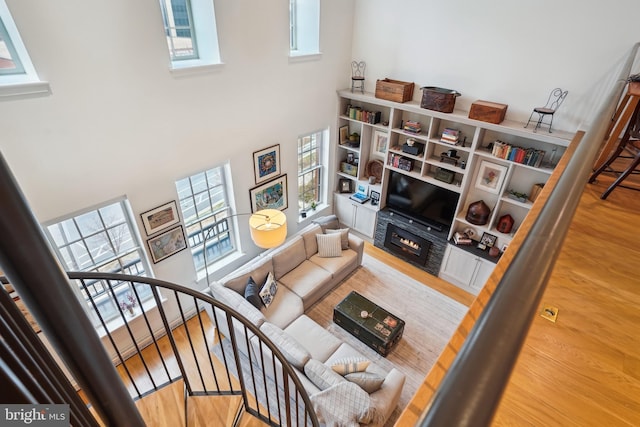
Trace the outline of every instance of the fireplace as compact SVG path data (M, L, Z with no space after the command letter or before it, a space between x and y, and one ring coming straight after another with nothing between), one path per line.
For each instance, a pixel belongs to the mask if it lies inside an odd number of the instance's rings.
M401 257L418 264L422 266L426 265L428 258L431 242L417 235L392 224L388 224L384 244L385 248Z

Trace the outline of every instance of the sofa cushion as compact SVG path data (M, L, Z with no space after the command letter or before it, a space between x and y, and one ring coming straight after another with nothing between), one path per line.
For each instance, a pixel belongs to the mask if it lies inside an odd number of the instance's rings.
M349 249L349 231L348 227L343 229L328 229L326 230L326 234L334 234L339 233L341 237L341 249L344 250Z
M244 296L246 300L259 310L264 306L261 298L259 294L260 292L260 286L254 281L252 277L249 277L247 285L244 292Z
M344 381L346 379L318 360L311 358L304 367L305 374L309 380L321 390L324 390L334 385Z
M260 291L259 290L259 295L265 307L269 307L272 303L276 295L278 286L276 281L273 276L273 273L269 273Z
M289 242L272 254L273 265L273 269L276 279L279 280L286 274L297 267L301 263L306 260L306 253L303 240L301 236L297 236Z
M331 367L334 371L341 375L345 375L356 372L361 372L365 371L371 362L363 357L351 357L347 358L336 360L332 362Z
M319 266L330 273L334 277L344 277L358 266L358 254L354 251L350 249L342 251L342 256L340 257L323 258L318 255L315 255L309 260L313 263Z
M318 256L323 258L334 257L340 257L342 254L341 242L341 238L340 234L318 234L316 235L318 246Z
M384 381L384 378L376 374L368 372L356 372L345 375L343 378L358 385L365 391L370 394L380 389Z
M305 364L309 361L311 356L308 351L291 336L274 324L266 322L259 328L276 346L282 353L287 361L292 365L299 369L303 369Z
M233 289L240 294L244 296L244 291L249 277L252 277L256 283L260 284L264 283L269 272L273 272L273 266L271 257L264 257L251 262L241 269L224 277L221 281L217 281L221 285Z
M302 298L305 309L314 303L327 292L331 283L332 275L328 271L309 261L305 260L302 264L278 280L278 281Z
M302 298L295 294L295 293L279 283L277 295L270 306L262 309L261 312L268 322L272 323L279 327L284 329L286 327L304 312L304 308Z
M295 338L298 342L310 352L312 358L324 362L330 357L342 343L339 338L332 334L306 315L303 314L286 327L285 331Z
M257 309L242 296L233 290L213 284L211 288L212 295L223 303L234 309L240 313L245 317L253 324L259 328L265 320L265 317L261 311Z
M320 225L324 233L328 229L336 229L340 228L339 221L336 214L326 216L317 218L313 220L313 223Z
M322 234L322 228L317 224L311 224L304 228L300 233L303 239L305 247L306 254L306 258L309 259L318 252L316 234Z

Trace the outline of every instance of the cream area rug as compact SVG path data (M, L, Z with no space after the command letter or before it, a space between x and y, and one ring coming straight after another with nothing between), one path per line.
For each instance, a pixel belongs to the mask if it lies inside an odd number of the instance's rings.
M305 313L311 318L334 334L360 351L373 362L388 370L395 367L406 375L406 381L397 407L385 426L392 426L404 408L409 402L442 351L465 314L467 307L419 282L399 272L365 253L363 259L363 265L352 273L347 279ZM405 321L404 336L386 358L375 352L332 321L333 308L353 290Z

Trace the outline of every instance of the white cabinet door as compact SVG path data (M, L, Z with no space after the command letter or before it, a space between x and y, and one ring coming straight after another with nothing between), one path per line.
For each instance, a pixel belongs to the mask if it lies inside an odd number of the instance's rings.
M355 205L355 211L356 209L353 228L355 229L364 235L371 238L374 236L377 219L377 215L376 211L367 208L363 206Z
M448 244L442 264L440 274L441 278L463 288L468 288L474 276L477 262L474 255L449 245Z
M476 294L481 291L485 284L487 280L494 270L495 264L485 260L478 258L478 263L474 277L470 284L471 288L473 289Z
M368 237L373 238L377 220L377 212L349 199L347 196L336 194L334 198L335 202L335 212L341 224L351 228Z
M336 194L334 198L335 204L335 213L338 218L339 222L344 225L351 228L354 226L355 212L355 207L349 199L340 195Z

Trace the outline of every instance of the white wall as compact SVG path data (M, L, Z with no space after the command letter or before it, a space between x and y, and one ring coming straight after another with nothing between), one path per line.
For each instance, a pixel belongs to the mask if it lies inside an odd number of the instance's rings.
M555 117L554 128L574 130L591 115L594 102L602 93L602 86L608 84L608 77L635 43L640 40L640 28L637 23L638 2L631 0L605 2L594 0L542 0L526 2L507 0L398 0L393 2L382 0L356 0L353 57L367 62L366 90L374 92L376 79L389 78L414 82L419 86L437 86L457 90L463 94L456 100L456 108L468 110L472 102L481 99L508 104L507 119L526 121L534 107L544 104L551 89L558 86L569 91L568 98ZM419 100L423 92L415 90L414 99Z
M254 186L252 152L276 144L280 144L284 173L288 173L290 232L295 232L297 219L296 142L299 134L334 126L336 114L336 89L348 86L353 1L324 0L321 13L321 60L290 63L288 57L289 36L288 1L224 0L215 2L221 54L224 65L217 71L175 78L169 71L169 61L158 0L90 2L76 0L45 2L11 0L7 2L40 77L51 84L52 96L0 102L0 148L39 221L44 222L126 194L142 231L138 214L176 198L175 180L230 160L238 212L250 212L248 189ZM187 250L153 266L156 277L192 287L196 275ZM251 257L259 251L251 242L247 233L242 234L242 245Z

